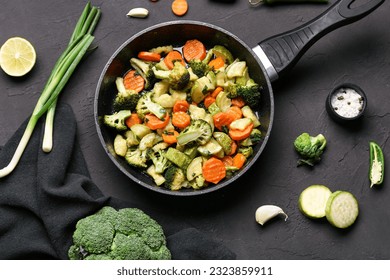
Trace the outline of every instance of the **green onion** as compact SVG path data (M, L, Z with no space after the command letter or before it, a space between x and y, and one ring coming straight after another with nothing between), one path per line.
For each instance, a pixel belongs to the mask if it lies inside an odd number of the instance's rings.
M37 123L41 116L47 113L44 137L42 149L46 152L50 152L52 148L52 139L55 110L59 94L65 86L76 68L88 50L94 38L91 34L94 30L100 17L101 12L99 8L92 6L88 1L77 23L68 45L65 50L58 59L39 98L32 114L26 127L23 135L9 164L0 170L0 178L7 176L15 169L29 141Z

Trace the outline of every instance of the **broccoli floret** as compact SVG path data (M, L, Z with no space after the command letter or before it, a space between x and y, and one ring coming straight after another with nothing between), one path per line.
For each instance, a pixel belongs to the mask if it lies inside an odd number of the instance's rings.
M179 62L175 62L173 68L170 73L169 78L169 83L172 89L179 90L185 88L188 84L190 80L190 74L186 67L184 66Z
M152 149L150 153L149 152L149 157L152 161L155 167L155 172L159 174L161 174L170 166L170 162L165 156L165 151L160 150L156 152L155 153Z
M253 155L253 149L250 145L249 147L240 147L238 150L238 152L242 154L247 158L248 158Z
M182 131L177 138L178 144L183 145L189 144L191 143L195 143L199 145L203 145L207 143L211 138L212 134L212 129L210 125L207 121L200 119L195 119L197 120L192 120L191 124Z
M252 108L254 108L258 106L260 99L261 94L259 85L256 83L251 79L244 85L236 84L230 84L226 87L227 95L230 98L242 97L246 103L247 104Z
M192 70L194 74L198 76L199 78L205 76L205 75L210 69L207 63L204 62L198 59L194 59L188 62L189 66Z
M140 97L140 96L136 91L132 90L127 90L124 85L123 82L123 78L119 77L118 77L115 82L118 90L118 92L115 99L113 103L113 107L114 111L127 110L134 110L137 104Z
M319 161L322 154L326 146L326 138L321 134L314 137L309 135L308 133L303 133L297 137L294 142L295 151L296 150L303 158L298 160L298 166L305 164L312 166Z
M128 149L128 150L125 156L125 161L126 159L127 163L134 167L139 168L147 168L147 164L146 163L148 158L147 155L148 151L146 150L142 151L139 149L131 150L133 149Z
M179 190L184 186L186 185L186 177L184 171L180 168L173 165L166 170L165 177L166 180L164 184L166 188L174 191Z
M139 209L133 208L125 208L118 211L111 207L106 206L94 214L82 219L77 223L75 231L73 235L73 244L69 247L68 256L71 260L144 260L154 259L159 260L172 258L169 250L166 246L166 240L163 230L159 224L149 216ZM110 229L110 238L107 238L107 229Z
M116 129L119 131L124 131L128 129L125 122L127 118L131 116L131 111L129 110L122 110L109 115L104 115L104 124L108 126Z
M140 75L144 78L145 82L145 89L148 90L153 87L154 83L158 81L157 80L152 69L153 65L155 64L148 62L146 62L137 58L131 58L130 63L131 65L138 73Z
M166 109L160 105L152 101L153 92L147 92L140 98L137 104L136 109L138 116L142 119L144 119L145 115L149 113L152 113L161 119L166 116Z

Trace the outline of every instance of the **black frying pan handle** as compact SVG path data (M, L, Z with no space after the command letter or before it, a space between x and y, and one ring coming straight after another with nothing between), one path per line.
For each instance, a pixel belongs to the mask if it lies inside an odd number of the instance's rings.
M357 7L351 8L351 4L356 0L340 0L333 5L327 10L316 18L305 24L295 29L269 38L258 44L259 46L253 49L260 58L266 68L271 80L276 80L283 72L292 67L309 47L322 37L331 31L337 28L354 22L362 18L370 13L382 4L385 0L373 0ZM264 63L264 56L267 61Z

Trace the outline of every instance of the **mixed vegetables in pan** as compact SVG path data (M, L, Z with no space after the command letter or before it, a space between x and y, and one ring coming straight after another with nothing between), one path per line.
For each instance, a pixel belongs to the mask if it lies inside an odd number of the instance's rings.
M122 77L117 77L116 84L118 92L113 103L113 113L104 117L104 123L116 130L117 134L114 141L114 152L125 159L129 165L145 170L153 179L157 186L163 186L171 190L178 190L182 188L191 188L198 189L218 183L222 180L231 176L243 167L253 153L253 146L261 141L260 121L255 112L260 100L261 87L250 76L246 62L234 57L226 47L217 45L208 50L202 42L196 39L187 41L182 47L162 46L139 52L137 56L130 58L131 69Z

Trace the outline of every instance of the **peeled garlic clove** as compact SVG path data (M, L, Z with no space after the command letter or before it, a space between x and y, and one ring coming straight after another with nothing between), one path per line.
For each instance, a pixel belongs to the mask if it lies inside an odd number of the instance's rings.
M134 8L130 10L127 14L127 16L139 18L144 18L148 16L149 12L147 9L143 8Z
M266 222L275 217L278 215L283 215L285 218L285 222L288 218L288 217L286 213L279 207L274 205L263 205L256 210L255 214L255 218L257 222L261 225L264 225Z

